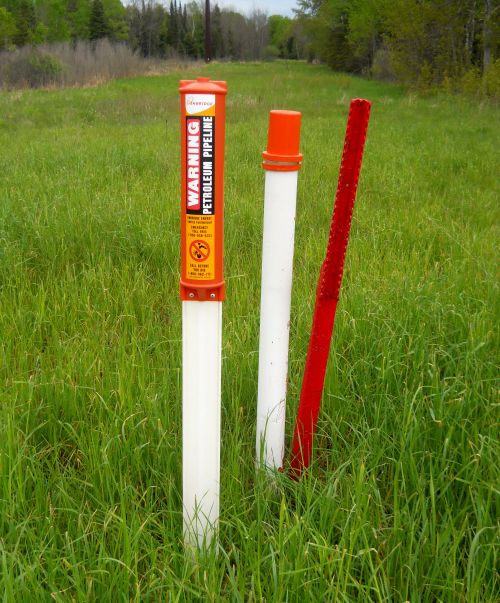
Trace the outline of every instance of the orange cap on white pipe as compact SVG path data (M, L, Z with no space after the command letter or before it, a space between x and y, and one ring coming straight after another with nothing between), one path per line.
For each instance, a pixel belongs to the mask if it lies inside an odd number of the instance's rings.
M271 110L269 118L268 141L267 150L262 153L264 160L262 168L273 171L294 171L300 169L300 163L303 157L299 151L300 141L301 113L296 111L280 110Z

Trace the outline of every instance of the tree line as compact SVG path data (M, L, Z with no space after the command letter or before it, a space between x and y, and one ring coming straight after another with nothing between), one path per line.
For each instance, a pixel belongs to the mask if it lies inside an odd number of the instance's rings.
M211 13L212 33L212 59L246 60L282 58L325 62L336 70L400 82L423 88L443 86L459 90L480 88L490 94L500 96L500 5L498 0L297 0L295 16L291 18L255 10L247 16L212 3ZM45 43L90 41L94 43L102 39L125 44L139 56L165 58L178 55L197 59L204 56L204 1L170 0L168 5L155 0L134 0L125 5L119 0L0 0L0 50Z
M193 2L183 3L179 0L171 0L167 6L155 0L135 0L125 6L120 0L0 0L0 50L46 43L87 40L91 42L105 38L113 42L125 42L135 51L145 57L165 57L175 54L195 58L202 58L204 50L204 2ZM242 60L280 57L295 59L304 57L306 39L297 20L277 15L269 17L264 13L255 9L250 15L244 15L230 9L221 8L216 3L211 8L212 57Z
M426 87L458 81L490 72L490 77L500 78L498 58L500 45L500 6L497 0L298 0L297 18L302 24L309 38L308 51L310 58L319 58L327 62L333 69L401 81L408 84Z

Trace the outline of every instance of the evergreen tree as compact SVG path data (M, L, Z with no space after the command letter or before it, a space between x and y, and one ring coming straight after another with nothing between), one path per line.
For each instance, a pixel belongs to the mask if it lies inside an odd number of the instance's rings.
M4 7L0 7L0 50L5 48L9 48L13 42L15 36L17 32L16 21L13 14Z
M187 13L186 6L182 7L179 3L178 18L178 45L177 50L183 54L188 56L187 41L186 39L187 35Z
M218 5L216 4L212 12L211 19L211 27L212 49L213 57L218 58L225 56L225 46L223 34L222 30L221 17L221 11Z
M171 0L169 8L169 15L168 24L169 24L167 37L169 46L176 50L178 49L178 18L176 0Z
M37 3L37 11L47 30L46 37L48 42L53 42L69 40L71 37L71 27L69 19L68 6L67 0L44 0L46 1ZM44 9L42 14L42 9Z
M32 0L20 0L17 10L15 14L16 20L16 28L17 30L13 39L14 43L18 46L21 46L32 43L36 28L37 22L34 5Z
M204 17L203 13L198 4L190 1L189 5L185 6L182 11L182 17L180 35L182 52L188 56L195 58L199 58L203 56L204 36L204 27L203 25Z
M110 32L102 0L93 0L90 13L89 28L89 40L94 41L107 37Z
M0 50L9 47L13 42L17 32L16 21L14 17L10 11L3 7L0 7Z
M232 29L229 29L227 33L227 40L225 45L227 49L227 55L226 55L229 59L234 60L236 57L237 52L236 50L236 46L234 41L234 37Z
M90 11L91 7L88 0L68 0L67 5L67 15L70 31L70 37L74 42L79 39L89 39L89 33Z
M159 36L158 45L159 55L166 58L169 44L168 38L169 30L169 23L168 14L166 10L165 11L162 6L162 11L161 18L159 22Z
M126 17L127 15L126 10L123 5L121 0L102 0L108 29L108 37L114 41L125 41L128 39L129 29ZM148 5L152 8L156 5L158 5L155 0L148 0Z

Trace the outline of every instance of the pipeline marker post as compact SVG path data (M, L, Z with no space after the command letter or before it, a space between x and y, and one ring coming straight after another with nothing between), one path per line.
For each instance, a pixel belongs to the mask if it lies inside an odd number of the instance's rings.
M283 463L288 362L288 353L295 227L297 182L302 156L299 152L301 113L293 111L270 111L267 151L263 153L263 167L266 171L265 184L264 219L261 297L256 447L257 463L269 469L280 469Z
M291 476L297 479L309 465L312 451L313 437L317 424L337 304L343 275L344 265L356 193L370 113L371 103L363 99L355 99L351 101L336 195L325 261L322 265L317 290L313 322L308 350L293 441L291 464Z
M198 548L209 546L217 529L219 513L221 383L222 303L224 298L223 255L224 152L226 83L210 81L207 77L191 81L181 81L179 89L181 98L181 281L180 285L182 305L182 378L183 502L184 537L186 545Z

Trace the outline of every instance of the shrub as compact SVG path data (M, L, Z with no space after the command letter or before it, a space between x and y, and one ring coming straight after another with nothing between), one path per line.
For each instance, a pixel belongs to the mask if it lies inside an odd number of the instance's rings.
M420 69L417 85L420 90L425 91L429 90L433 86L434 78L432 68L430 64L426 61L424 61Z
M3 70L3 78L8 86L12 87L27 86L32 88L57 84L62 80L64 69L62 63L53 55L35 50L31 50L28 52L20 52L9 62L5 66Z
M280 52L278 48L274 45L269 45L264 48L263 52L263 56L264 60L268 61L272 61L280 57Z
M500 58L491 63L485 72L483 78L483 90L486 95L496 99L500 99Z
M375 52L371 69L371 75L376 79L391 82L395 81L396 78L392 67L390 51L386 46L383 46Z
M466 94L472 96L478 95L481 90L481 73L478 67L474 67L465 72L464 75L461 77L459 86L461 91Z

